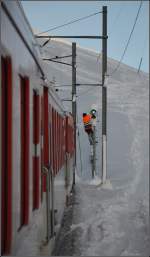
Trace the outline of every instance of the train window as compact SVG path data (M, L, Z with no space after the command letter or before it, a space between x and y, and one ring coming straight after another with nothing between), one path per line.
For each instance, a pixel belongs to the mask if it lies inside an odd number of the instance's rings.
M29 99L29 79L26 77L20 77L20 81L21 91L20 89L21 95L21 122L21 223L21 227L28 224L29 216L29 151L29 140L30 120L29 113L30 115L29 104L30 106Z
M6 255L10 253L11 247L12 225L12 69L11 60L8 56L7 58L1 58L1 70L2 78L1 82L2 88L2 103L1 107L2 113L2 136L1 134L2 142L2 157L1 155L2 163L1 196L2 203L1 208L1 255Z
M35 90L33 90L33 146L34 150L33 159L33 210L39 208L39 192L40 186L39 188L40 178L40 173L39 169L40 161L40 154L39 150L40 142L40 118L39 111L40 106L39 97L39 93Z

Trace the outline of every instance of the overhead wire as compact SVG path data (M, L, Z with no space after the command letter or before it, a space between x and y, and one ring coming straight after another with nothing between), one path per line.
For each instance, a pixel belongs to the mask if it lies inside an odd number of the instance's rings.
M119 18L121 13L123 10L123 4L121 3L119 7L119 9L115 17L114 21L113 21L110 29L109 36L109 38L112 33L114 29L114 26Z
M137 12L133 26L129 36L128 40L126 44L122 55L116 67L112 72L112 73L108 75L110 76L116 72L120 66L121 63L125 55L127 50L132 36L137 22L140 12L143 2L144 1L140 1L140 4Z
M142 64L143 59L145 52L145 51L147 44L148 39L147 30L146 31L144 41L143 40L143 45L141 53L140 61L137 73L139 74Z
M148 36L147 31L146 29L145 37L143 43L143 47L141 53L142 53L141 56L145 55L144 54L146 44L147 46Z
M51 31L64 27L80 21L86 19L87 19L98 14L102 13L102 11L98 11L100 12L96 12L86 16L76 19L73 20L69 22L65 23L61 25L59 25L45 31L39 33L36 35L40 35L45 33Z
M83 92L76 96L79 97L83 95L86 94L90 91L93 90L93 87L92 87L87 90Z

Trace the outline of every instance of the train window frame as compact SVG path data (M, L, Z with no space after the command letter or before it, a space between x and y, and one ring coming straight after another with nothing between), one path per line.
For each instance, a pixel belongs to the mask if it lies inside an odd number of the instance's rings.
M43 191L44 185L44 176L42 174L42 170L44 163L44 149L43 151L44 145L44 103L43 105L44 101L43 98L44 100L43 93L40 98L40 102L41 112L40 110L41 116L40 114L41 118L40 116L41 120L40 118L41 127L40 134L41 138L40 142L41 148L41 168L40 166L41 170L41 202L43 202L43 195L44 189Z
M39 90L35 89L33 89L33 165L32 169L33 173L33 207L32 205L33 211L39 209L40 195L40 150L39 152L40 148L40 101Z
M48 87L43 86L45 87L44 88L43 93L44 93L43 98L43 109L44 107L43 111L44 115L43 126L43 153L44 165L45 167L49 167L49 102L48 91ZM43 191L46 192L46 178L44 175L43 180Z
M21 74L19 74L20 80L20 126L21 130L20 137L20 145L21 143L20 152L21 156L20 163L20 174L21 176L20 181L21 179L20 188L21 199L20 214L20 229L19 227L18 232L23 226L28 225L29 221L29 185L30 181L29 179L30 159L29 155L30 151L30 80L28 76L24 76Z
M12 127L12 119L13 111L12 113L13 97L13 85L12 78L13 74L12 67L12 60L10 56L1 56L1 69L2 101L1 105L2 115L2 129L1 133L2 139L2 168L1 191L1 195L2 199L1 212L1 254L6 254L4 255L10 254L11 249L12 235L12 170L12 148L13 146L12 141L13 137L12 132L13 134Z

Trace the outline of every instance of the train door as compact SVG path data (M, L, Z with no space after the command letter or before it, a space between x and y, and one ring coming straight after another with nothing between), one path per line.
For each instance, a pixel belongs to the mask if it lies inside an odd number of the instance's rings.
M52 163L53 153L52 141L53 137L52 122L52 107L53 106L49 105L49 133L50 137L49 139L50 145L49 143L50 159L50 209L51 225L51 237L53 237L54 233L54 225L55 227L54 220L54 180L53 167Z
M9 58L2 58L1 61L1 71L2 79L1 83L2 87L2 103L1 107L2 113L2 132L1 136L2 140L2 150L1 148L2 156L1 155L2 162L2 168L1 191L1 204L2 202L1 209L1 255L5 255L10 253L11 248L12 228L12 74L11 59Z
M20 77L21 87L21 136L21 220L20 229L23 225L27 225L29 220L29 149L29 143L30 117L29 112L30 114L29 105L29 79L26 77Z
M54 226L54 221L53 223L54 217L54 200L53 181L53 177L50 160L50 154L51 150L50 141L50 135L51 131L50 126L50 116L49 107L48 92L48 88L46 87L44 87L44 96L43 100L44 114L44 145L43 150L44 164L43 168L46 172L47 171L44 177L44 180L43 191L46 192L46 206L47 232L47 237L46 235L47 241L53 236Z
M39 204L40 186L40 143L39 145L40 141L40 103L39 94L37 90L33 90L33 210L39 208Z
M56 175L58 172L58 148L59 147L58 140L58 112L56 112Z
M43 120L43 164L47 169L49 166L49 117L48 112L49 114L48 106L49 108L48 101L48 88L46 87L44 87L44 91L43 104L43 117L44 115ZM46 192L46 176L44 176L43 185L43 191Z
M42 169L44 165L44 158L43 154L44 155L43 151L44 143L44 138L43 140L44 134L44 109L43 100L43 96L41 96L41 116L40 114L41 118L41 168L40 166L41 170L41 202L43 202L43 198L44 184L44 177L42 175Z

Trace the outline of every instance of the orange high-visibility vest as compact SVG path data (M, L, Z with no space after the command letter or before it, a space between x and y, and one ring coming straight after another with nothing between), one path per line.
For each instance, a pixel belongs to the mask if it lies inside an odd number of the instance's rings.
M91 125L91 116L92 115L88 114L87 115L83 117L83 120L84 126Z

